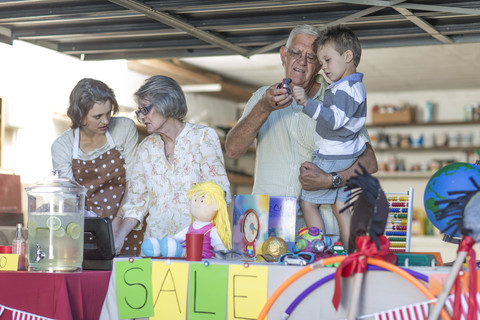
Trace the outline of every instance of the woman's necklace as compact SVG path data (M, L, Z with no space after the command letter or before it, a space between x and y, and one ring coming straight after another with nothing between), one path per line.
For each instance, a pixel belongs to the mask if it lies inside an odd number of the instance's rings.
M174 154L176 137L178 136L183 129L185 125L184 123L180 123L180 125L175 135L175 138L173 139L171 144L168 144L164 142L164 150L166 157L167 161L172 162L172 161Z
M173 158L174 151L175 147L175 144L170 145L165 145L165 154L167 161L171 162L171 158Z

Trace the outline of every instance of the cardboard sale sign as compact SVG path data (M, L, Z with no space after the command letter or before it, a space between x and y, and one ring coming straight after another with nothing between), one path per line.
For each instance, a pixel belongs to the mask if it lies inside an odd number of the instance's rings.
M151 319L188 320L251 319L255 319L267 301L268 287L268 270L266 266L216 264L204 263L178 263L162 260L136 259L132 261L119 261L115 263L115 272L117 291L117 302L120 319L147 317Z

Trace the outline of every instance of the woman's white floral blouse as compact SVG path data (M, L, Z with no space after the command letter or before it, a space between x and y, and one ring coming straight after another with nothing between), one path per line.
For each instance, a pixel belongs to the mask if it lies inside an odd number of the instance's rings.
M230 185L226 173L222 151L217 133L211 128L195 124L187 123L176 140L172 164L167 161L164 151L164 144L159 134L153 134L145 138L138 146L125 203L122 209L125 213L125 217L130 217L142 221L148 212L146 233L144 238L155 237L160 239L166 236L172 236L190 224L189 204L187 194L188 190L196 183L211 181L219 184L226 193L227 204L231 202Z

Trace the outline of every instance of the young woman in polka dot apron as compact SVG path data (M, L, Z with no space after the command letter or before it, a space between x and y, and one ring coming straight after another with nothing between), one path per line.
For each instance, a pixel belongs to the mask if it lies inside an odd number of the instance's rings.
M107 217L113 220L120 208L121 203L125 193L126 179L125 161L122 155L116 148L112 137L108 130L105 133L108 143L111 149L92 160L81 160L78 158L80 129L76 127L73 151L72 169L75 180L87 188L87 193L85 203L85 210L91 214L102 217ZM121 254L128 255L139 255L145 227L145 224L142 230L134 230L127 235Z
M117 217L126 191L126 184L138 138L138 134L134 122L130 119L122 117L111 118L111 114L118 112L118 105L112 90L101 81L90 79L82 79L73 90L70 97L70 106L67 113L72 121L72 128L61 135L52 146L53 169L60 170L62 175L78 182L87 188L87 193L85 206L86 216L92 216L107 217L113 220L113 226L115 230L121 219ZM125 237L126 244L120 253L127 255L139 255L144 230L133 231Z

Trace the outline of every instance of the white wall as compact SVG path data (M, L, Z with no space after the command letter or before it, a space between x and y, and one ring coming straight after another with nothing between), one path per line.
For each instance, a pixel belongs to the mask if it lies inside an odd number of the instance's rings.
M23 188L50 175L52 169L50 147L56 137L69 127L69 121L59 120L54 113L65 114L68 106L70 92L79 80L86 77L93 78L103 81L113 89L121 107L130 110L136 108L133 99L133 94L148 76L128 70L126 60L103 61L99 62L83 61L40 47L16 40L12 46L0 43L0 96L3 100L4 110L5 133L2 150L2 168L20 175ZM186 94L189 111L186 120L212 126L219 125L236 120L237 103L193 94ZM22 188L22 210L26 213L26 194Z

